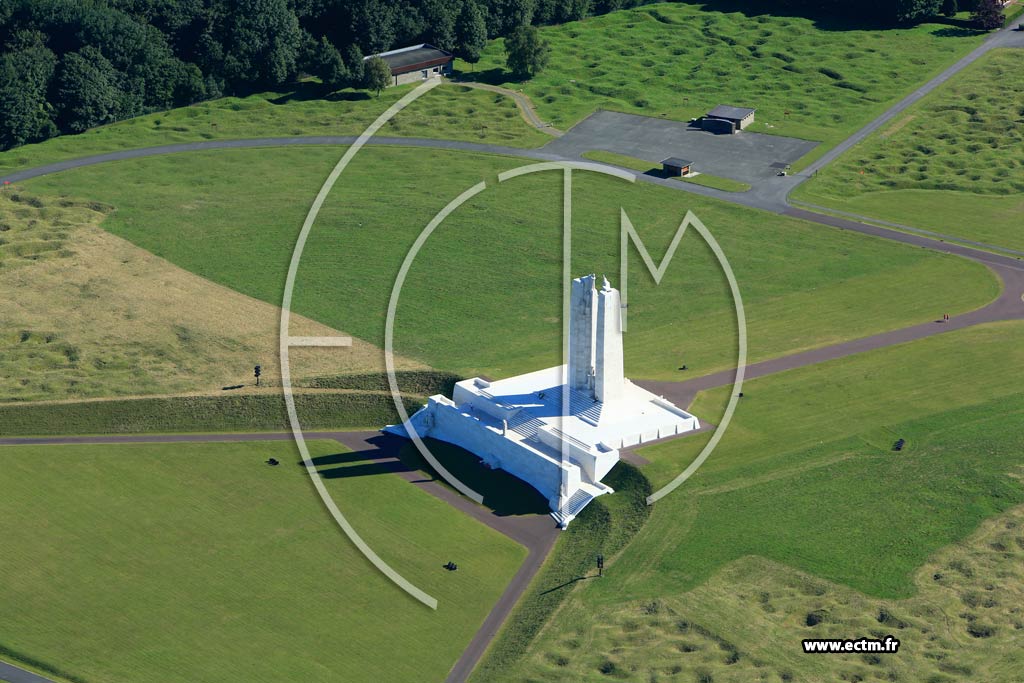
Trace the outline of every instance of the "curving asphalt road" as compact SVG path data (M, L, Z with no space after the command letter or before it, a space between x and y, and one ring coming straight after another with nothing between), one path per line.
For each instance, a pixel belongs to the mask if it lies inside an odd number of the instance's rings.
M5 662L0 661L0 680L10 683L57 683L53 680L27 670Z
M796 175L776 178L759 184L747 193L728 193L693 184L644 175L639 180L826 225L963 257L987 265L1001 280L1004 288L998 299L987 306L944 323L927 323L750 365L745 375L750 379L988 322L1024 318L1024 267L1021 260L931 238L870 225L845 218L817 214L791 205L787 197L798 185L991 50L1000 47L1024 47L1024 34L1005 28L992 34L983 44L939 74ZM395 473L528 547L528 557L450 673L446 683L461 683L465 681L547 556L558 533L548 516L520 517L498 517L433 481L426 481L396 464ZM126 159L208 149L304 145L350 145L356 136L318 136L205 141L120 151L80 158L7 173L0 180L16 182L75 168ZM0 444L117 443L291 439L290 433L264 434L76 437L52 437L36 439L0 439ZM541 161L574 160L544 151L459 141L386 137L373 139L370 144L421 147L504 155ZM637 382L681 405L688 405L698 391L731 383L733 372L727 371L684 382ZM314 432L306 436L336 439L369 459L394 460L395 445L379 433ZM45 678L0 661L0 674L14 683L54 683Z

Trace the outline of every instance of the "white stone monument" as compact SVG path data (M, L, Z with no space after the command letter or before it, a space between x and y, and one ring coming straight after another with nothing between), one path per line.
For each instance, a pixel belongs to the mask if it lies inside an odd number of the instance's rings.
M554 518L564 528L594 497L614 491L600 481L619 460L619 449L699 429L698 419L668 401L639 387L624 377L620 295L604 278L601 290L595 289L596 276L590 275L572 281L570 306L568 366L562 365L492 382L477 377L457 382L451 399L437 394L404 425L386 426L385 431L407 436L410 422L420 437L430 437L466 448L494 468L501 468L530 484L547 498Z

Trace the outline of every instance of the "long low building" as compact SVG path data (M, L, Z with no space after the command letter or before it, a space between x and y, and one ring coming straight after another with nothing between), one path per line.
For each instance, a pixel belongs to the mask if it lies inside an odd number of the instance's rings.
M451 53L428 44L422 44L393 50L364 58L364 62L375 57L379 57L385 61L391 70L392 78L392 85L397 85L418 82L434 77L448 76L452 74L453 69L452 65L454 58Z

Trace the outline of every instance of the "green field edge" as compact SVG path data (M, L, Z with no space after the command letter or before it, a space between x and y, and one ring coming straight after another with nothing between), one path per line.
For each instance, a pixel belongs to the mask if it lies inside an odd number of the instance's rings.
M288 433L292 431L283 394L213 395L148 398L107 399L53 403L0 403L0 437L18 438L116 435L230 434ZM385 425L399 422L400 418L390 392L320 392L311 394L295 394L293 398L302 429L310 431L348 431L377 430ZM426 396L403 394L402 399L407 412L416 411L426 400Z
M1024 260L1024 252L1007 247L974 241L959 237L912 226L903 225L883 219L853 212L849 212L790 197L788 203L813 213L839 218L852 219L865 224L905 234L928 238L940 242L953 244L1000 256L1006 256L1020 260ZM815 195L818 200L822 198Z
M218 98L163 111L152 112L91 128L79 133L59 135L42 141L24 144L0 152L0 175L14 173L38 167L86 157L171 145L262 138L233 135L229 132L222 134L218 132L194 134L188 131L177 131L169 125L164 139L140 147L115 136L119 128L128 128L141 122L191 111L200 111L222 100L226 102L235 98ZM409 132L385 131L381 133L382 137L437 140L501 145L526 150L538 150L553 139L530 124L520 115L518 119L524 131L525 139L498 140L486 136L482 138L458 137L434 137L429 129ZM295 134L298 125L287 126L282 123L280 129L274 128L265 137L358 137L365 127L346 132L335 130L316 131L311 129ZM82 156L71 156L63 150L50 151L49 147L57 146L54 141L78 143L91 151ZM449 95L472 91L472 88L454 81L442 82L445 93ZM389 93L390 97L411 92L412 87L402 86ZM505 98L518 107L514 97L506 93L487 91ZM115 134L96 142L93 137L113 130ZM248 97L258 97L269 93L258 93ZM201 119L201 115L187 118ZM331 103L327 98L322 103ZM367 125L378 117L374 116ZM385 113L383 108L378 115Z

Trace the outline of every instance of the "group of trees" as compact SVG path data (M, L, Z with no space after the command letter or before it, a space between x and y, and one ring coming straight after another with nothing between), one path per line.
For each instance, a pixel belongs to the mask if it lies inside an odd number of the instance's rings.
M0 150L47 138L62 132L76 132L104 123L219 96L278 88L302 73L318 76L330 90L346 86L379 86L380 65L364 62L364 55L425 41L475 63L488 38L507 36L509 69L527 78L543 66L549 50L531 25L565 22L640 4L646 0L0 0ZM1002 15L997 0L958 0L928 0L766 0L751 4L760 10L769 3L810 6L817 12L854 13L882 21L914 21L959 10L974 10L978 24L992 28ZM367 64L376 80L367 83Z
M476 62L488 38L496 34L495 23L508 24L520 3L533 9L533 0L0 0L0 149L42 140L62 132L74 132L148 112L180 106L226 94L241 94L285 86L302 72L320 77L329 89L365 85L364 55L415 42L429 42Z

